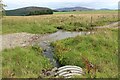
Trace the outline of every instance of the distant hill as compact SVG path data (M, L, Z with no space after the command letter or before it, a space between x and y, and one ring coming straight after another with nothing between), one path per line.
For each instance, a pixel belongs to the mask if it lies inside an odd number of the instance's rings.
M95 10L93 9L92 9L84 7L69 7L67 8L62 8L56 9L54 10L61 11L76 11L89 10Z
M102 8L100 9L98 10L110 10L112 9L104 8Z
M40 7L23 7L25 8L21 8L13 10L7 10L5 11L7 16L23 16L36 15L50 14L53 14L53 10L49 9L50 8Z

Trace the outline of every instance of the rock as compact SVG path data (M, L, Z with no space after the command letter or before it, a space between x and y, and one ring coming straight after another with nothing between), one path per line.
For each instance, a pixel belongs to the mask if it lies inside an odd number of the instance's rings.
M56 67L52 69L52 72L57 72L58 70L58 68Z

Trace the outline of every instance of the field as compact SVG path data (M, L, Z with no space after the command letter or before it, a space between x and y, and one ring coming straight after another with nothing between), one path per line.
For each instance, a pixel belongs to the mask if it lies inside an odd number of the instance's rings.
M13 16L8 17L8 16L3 18L3 25L2 34L14 33L21 32L26 32L30 33L39 34L51 33L55 32L60 29L70 31L83 31L90 30L94 27L97 26L101 26L114 22L118 21L118 16L117 11L111 11L107 13L105 11L105 13L101 11L103 13L100 13L96 11L96 14L92 13L94 12L89 13L91 12L86 13L84 12L80 14L76 14L77 12L73 14L58 14L60 13L51 15L35 16L28 16L30 17L23 16L19 17L17 16L13 17Z
M42 70L45 69L50 69L52 66L47 58L46 58L41 54L42 52L41 48L40 48L37 46L30 46L25 48L17 47L13 49L6 49L3 51L2 52L3 59L1 60L3 60L2 65L2 71L3 69L2 77L5 78L32 78L30 77L35 78L39 78L37 77L41 76Z
M95 34L77 36L73 38L69 38L61 40L54 42L51 43L51 47L52 45L54 49L54 56L56 60L58 60L61 65L74 65L82 67L86 74L82 76L76 76L74 77L87 78L114 78L118 77L118 29L116 28L108 28L92 29L95 27L103 26L111 23L118 22L118 12L115 10L111 11L91 11L71 12L56 12L52 15L29 16L4 16L3 18L3 22L2 31L1 29L2 33L1 35L6 35L12 33L16 33L25 32L35 34L48 34L53 33L59 30L68 31L72 32L73 31L79 32L82 31L95 31ZM43 69L48 70L53 68L53 65L51 65L49 60L41 53L46 50L42 50L42 48L37 45L33 45L33 46L20 47L16 47L12 49L5 49L1 52L2 56L2 65L3 75L2 73L3 78L36 78L40 76L42 76L42 71ZM95 66L96 73L95 71L94 73L94 69L89 72L91 73L87 73L88 69L86 68L85 59ZM9 38L7 39L11 39L13 38Z
M71 12L73 11L69 12L54 12L54 14L106 14L104 13L109 14L114 14L119 12L116 10L96 10L98 11L92 10L94 11L79 11Z
M88 61L92 63L95 67L96 64L97 68L96 73L92 74L93 73L92 71L87 75L82 76L82 77L89 78L114 78L118 77L118 45L118 29L103 29L101 30L97 30L97 33L95 34L83 36L78 36L74 38L70 38L63 40L58 41L51 44L54 46L55 52L55 54L56 60L57 58L61 65L75 65L80 66L85 70L86 70L85 63L84 64L85 60L82 58L88 59Z

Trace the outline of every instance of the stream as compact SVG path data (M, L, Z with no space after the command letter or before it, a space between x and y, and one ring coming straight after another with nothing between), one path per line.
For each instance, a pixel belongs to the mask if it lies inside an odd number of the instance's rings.
M54 58L54 48L50 45L52 41L53 42L59 40L65 39L71 37L75 37L79 35L87 35L95 33L93 32L71 32L59 30L60 31L55 32L57 33L51 33L53 34L46 35L40 38L39 42L40 40L39 46L40 44L40 46L43 50L43 55L48 58L53 66L54 67L58 67L56 68L60 67L61 67L61 66L58 61Z

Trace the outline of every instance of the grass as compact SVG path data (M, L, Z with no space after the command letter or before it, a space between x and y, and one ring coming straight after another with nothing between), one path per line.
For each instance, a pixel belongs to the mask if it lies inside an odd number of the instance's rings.
M41 71L44 69L49 69L53 66L50 63L48 59L47 59L41 54L42 52L41 48L40 48L37 46L31 46L23 48L17 47L13 49L6 49L0 53L2 53L2 55L3 59L1 60L3 61L2 64L2 77L5 78L38 78L36 77L41 76Z
M86 70L85 65L83 60L82 57L84 57L90 61L93 65L97 65L97 71L94 77L97 78L112 78L117 77L118 71L117 62L118 64L118 30L116 29L101 29L96 31L97 33L95 34L83 36L78 36L74 38L69 38L52 43L55 49L55 58L63 65L74 65L82 67L86 72ZM107 11L103 12L103 11L90 12L86 12L82 11L84 12L76 12L56 13L52 15L32 16L7 16L3 17L2 35L3 34L15 33L22 32L26 32L36 34L43 34L56 32L59 29L70 31L85 31L90 30L94 27L97 26L101 26L114 22L118 21L118 16L117 11ZM30 46L23 48L17 47L13 49L5 49L5 50L1 52L3 56L3 60L2 64L3 68L3 75L1 75L5 78L28 78L33 77L31 78L36 78L41 75L42 68L43 69L50 69L52 66L46 58L41 54L42 52L41 48L40 48L36 46ZM88 77L93 77L93 74L87 74L83 76L80 77L85 77L90 78ZM92 17L92 21L91 23L91 19Z
M52 46L54 46L55 50L55 58L59 61L61 65L74 65L82 67L86 72L85 63L84 65L84 60L82 58L88 59L88 61L92 63L92 64L97 66L97 70L96 74L93 75L92 72L81 77L94 78L92 77L99 78L114 78L118 77L118 29L101 29L96 31L98 32L95 34L88 35L84 36L78 36L74 38L68 38L64 40L57 41L53 43L52 42Z
M94 27L97 26L101 26L114 22L118 21L118 16L117 12L113 11L108 12L110 13L105 12L105 13L101 11L103 13L99 13L99 10L98 13L93 14L92 10L91 13L87 11L86 10L86 15L83 11L83 14L82 12L78 14L69 14L70 12L68 13L67 11L68 14L56 14L50 15L34 16L13 16L15 17L11 16L5 16L3 19L2 34L15 33L21 32L25 32L37 34L43 34L56 32L59 29L70 31L80 31L91 30L93 26ZM92 20L91 18L92 16Z
M114 14L118 13L118 11L116 10L95 10L91 11L87 10L89 11L77 11L65 12L54 12L54 14L106 14L104 13L109 14L110 13L111 15L111 13Z

